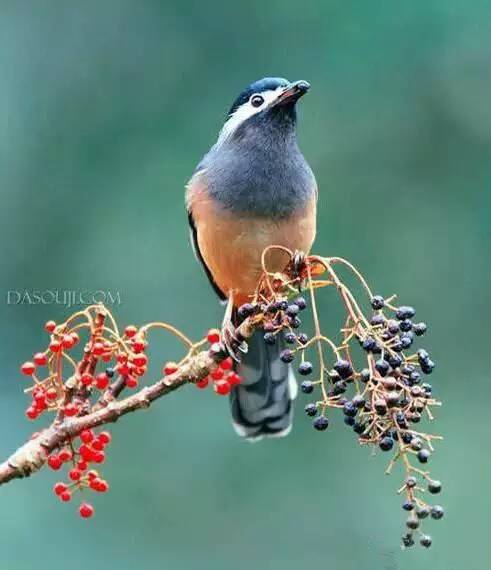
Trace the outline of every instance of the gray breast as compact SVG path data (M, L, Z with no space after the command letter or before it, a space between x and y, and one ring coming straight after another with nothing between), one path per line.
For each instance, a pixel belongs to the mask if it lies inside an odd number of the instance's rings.
M298 147L294 130L285 132L269 125L269 129L245 128L231 139L224 142L218 147L214 146L199 166L206 169L204 174L209 192L226 209L242 215L249 215L257 217L284 218L310 201L316 191L316 185L313 173Z

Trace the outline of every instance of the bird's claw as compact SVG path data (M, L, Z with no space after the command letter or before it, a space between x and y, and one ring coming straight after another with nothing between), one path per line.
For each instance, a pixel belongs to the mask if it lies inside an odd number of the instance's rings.
M222 343L231 358L236 362L241 362L241 356L247 352L248 348L247 344L243 338L239 338L232 320L233 311L234 309L233 296L230 294L222 325L221 336Z

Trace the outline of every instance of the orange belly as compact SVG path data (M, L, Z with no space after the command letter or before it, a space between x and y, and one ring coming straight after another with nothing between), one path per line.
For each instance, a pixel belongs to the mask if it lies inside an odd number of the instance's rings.
M239 305L247 301L254 293L261 274L261 259L264 249L271 245L281 245L292 251L299 250L308 253L315 238L316 214L316 202L315 198L305 207L288 218L274 221L247 217L239 217L222 209L210 200L204 191L196 190L188 194L188 206L192 213L197 230L198 244L202 256L220 290L228 295L233 291L234 303ZM284 269L289 260L285 252L274 252L268 253L267 266L270 271L280 271Z

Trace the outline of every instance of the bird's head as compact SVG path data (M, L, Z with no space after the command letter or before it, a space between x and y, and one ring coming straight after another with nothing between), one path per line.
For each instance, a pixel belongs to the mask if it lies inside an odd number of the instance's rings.
M227 119L219 135L218 143L222 142L240 131L246 125L252 128L263 129L271 127L279 131L285 129L290 130L294 127L296 119L296 103L310 88L309 83L303 80L291 82L283 78L277 78L267 77L254 82L241 92L234 102L228 114Z

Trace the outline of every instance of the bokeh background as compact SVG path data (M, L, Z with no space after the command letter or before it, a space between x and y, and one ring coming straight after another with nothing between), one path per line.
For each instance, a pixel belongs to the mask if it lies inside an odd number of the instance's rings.
M447 437L432 460L433 471L444 483L445 520L427 526L435 541L431 550L400 551L399 541L404 519L396 493L402 474L384 478L385 457L359 448L339 416L328 433L315 433L301 411L306 400L299 397L294 432L284 440L247 445L231 432L227 401L189 387L160 401L149 412L134 414L113 427L114 442L104 470L112 486L109 495L95 498L97 516L90 522L79 519L74 505L58 504L50 489L58 477L47 469L28 481L15 481L0 490L0 570L141 568L267 570L318 567L385 570L476 570L489 566L491 557L490 423L485 403L489 388L491 169L491 5L485 0L470 2L445 0L364 2L271 0L267 2L87 0L83 2L0 1L0 291L0 354L2 365L0 407L0 453L6 457L33 429L23 417L26 401L18 365L46 342L42 325L47 318L62 319L70 310L60 305L7 305L8 290L109 290L122 296L114 312L121 323L168 320L196 338L221 320L221 310L190 250L182 189L202 154L214 141L230 102L249 81L270 74L311 81L312 91L301 103L299 139L320 183L318 253L345 256L361 268L377 292L398 292L403 302L414 304L430 328L425 342L439 364L432 378L438 396L445 401L433 430ZM341 315L334 292L320 295L320 309L326 331L333 332ZM161 362L176 354L177 345L160 336L151 354Z

